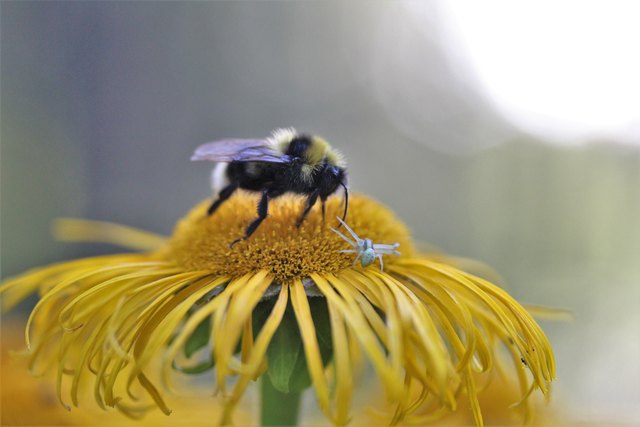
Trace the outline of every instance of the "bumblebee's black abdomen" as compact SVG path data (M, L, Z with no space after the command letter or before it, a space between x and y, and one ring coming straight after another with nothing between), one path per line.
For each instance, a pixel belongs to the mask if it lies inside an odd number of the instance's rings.
M282 174L283 164L260 162L232 162L228 164L226 174L231 182L237 182L240 188L253 191L261 191L272 186L277 177Z

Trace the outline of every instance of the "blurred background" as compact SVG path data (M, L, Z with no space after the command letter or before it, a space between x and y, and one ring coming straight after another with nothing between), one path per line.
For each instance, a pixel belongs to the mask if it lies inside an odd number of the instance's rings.
M485 261L503 275L508 290L521 302L567 308L575 313L574 323L541 322L556 351L559 377L555 390L556 407L575 422L640 424L640 81L639 77L640 2L514 2L501 1L365 2L18 2L1 2L1 198L1 276L5 278L41 264L93 254L113 252L117 248L54 242L48 230L54 217L75 217L113 221L165 234L192 205L209 195L210 164L188 162L193 149L201 143L224 137L263 137L275 128L291 126L326 137L348 158L351 190L367 193L391 207L413 230L415 237L449 253Z

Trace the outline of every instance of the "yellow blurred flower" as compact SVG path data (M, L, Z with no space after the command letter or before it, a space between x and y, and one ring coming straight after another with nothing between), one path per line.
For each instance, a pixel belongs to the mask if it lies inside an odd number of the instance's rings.
M255 197L242 193L228 200L211 218L206 216L207 201L200 204L177 225L174 235L158 249L149 253L103 256L62 263L28 272L1 285L5 310L38 289L42 295L27 324L30 366L36 372L56 371L59 399L78 406L81 387L90 385L95 399L102 408L115 407L134 417L148 410L150 401L168 415L171 411L166 401L167 392L201 378L182 375L212 368L215 391L222 399L221 423L227 423L250 383L267 372L273 381L274 366L285 361L269 359L281 331L293 318L304 354L303 363L320 408L333 424L344 425L349 421L357 367L365 358L371 363L392 409L384 423L425 423L455 409L459 398L465 395L476 425L483 425L478 394L509 367L519 384L521 405L527 417L529 395L538 388L545 394L556 372L550 342L527 311L499 287L444 262L416 253L407 229L388 209L362 195L351 198L348 223L359 235L378 243L400 243L401 256L386 256L384 273L377 265L352 267L353 256L339 252L346 244L314 210L300 229L294 226L300 207L299 199L287 196L271 201L270 216L250 239L229 249L229 242L238 237L255 214ZM327 204L327 219L340 213L339 199L331 198Z
M192 393L187 396L172 396L171 404L173 412L170 418L158 411L151 411L142 419L130 419L113 410L106 412L98 408L84 406L67 411L59 402L50 377L36 377L29 375L27 369L28 361L23 355L10 351L24 346L24 319L12 318L8 319L4 318L0 335L0 369L2 373L0 384L0 425L5 426L75 426L162 427L182 426L197 427L211 427L211 415L222 410L220 403L212 399L210 395ZM256 425L256 418L248 411L239 411L236 421L240 425Z

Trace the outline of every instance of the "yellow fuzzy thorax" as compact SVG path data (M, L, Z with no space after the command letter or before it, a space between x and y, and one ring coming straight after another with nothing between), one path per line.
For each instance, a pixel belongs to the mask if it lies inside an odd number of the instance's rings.
M346 163L340 152L332 148L326 140L317 136L312 136L313 143L310 145L306 153L306 162L313 167L319 166L322 160L326 158L328 164L334 166L345 167Z
M312 142L309 146L305 154L306 158L306 162L310 165L314 167L318 165L330 150L330 147L327 141L322 138L315 136L312 137Z
M183 268L190 271L204 270L223 275L237 276L262 270L270 271L278 281L289 281L293 279L307 277L312 273L336 273L343 269L351 267L356 254L345 254L338 251L353 248L330 229L336 228L351 238L343 226L338 228L339 223L335 216L342 216L342 197L330 197L327 201L325 222L323 223L319 202L299 229L294 225L304 206L304 199L293 195L286 195L271 201L269 205L269 216L249 239L229 248L230 242L243 235L245 228L256 216L257 195L241 191L227 201L210 217L205 214L210 200L203 201L179 222L163 255ZM399 259L414 256L414 250L408 230L390 210L373 200L361 195L355 195L349 199L349 209L346 221L361 239L369 238L375 243L393 244L398 243L401 256L384 255L385 266L391 265ZM378 262L366 268L380 268Z

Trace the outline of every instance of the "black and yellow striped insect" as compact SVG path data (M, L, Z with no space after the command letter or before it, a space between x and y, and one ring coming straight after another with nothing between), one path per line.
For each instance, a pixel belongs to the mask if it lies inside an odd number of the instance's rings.
M343 220L346 216L348 207L348 197L346 165L340 153L333 149L326 140L317 136L298 133L293 129L277 129L270 137L263 139L226 139L210 142L197 148L191 160L205 160L219 162L212 172L212 187L217 197L208 209L208 215L212 215L237 189L242 189L262 193L257 208L258 217L249 224L244 235L232 242L230 247L242 240L248 239L268 215L268 205L270 200L290 192L306 196L306 203L296 223L298 227L302 224L313 206L320 198L324 220L326 199L341 187L344 189L345 202Z

